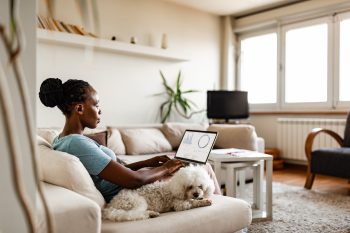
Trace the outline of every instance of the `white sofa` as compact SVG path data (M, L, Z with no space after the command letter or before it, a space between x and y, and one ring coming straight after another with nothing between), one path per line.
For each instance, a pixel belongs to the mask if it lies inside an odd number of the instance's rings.
M251 223L252 218L251 207L247 202L238 199L217 195L212 196L213 204L210 206L179 212L171 212L162 214L158 217L147 220L115 223L101 220L101 209L105 203L103 197L95 187L89 175L77 157L66 153L52 150L50 144L55 136L59 134L59 128L38 129L39 158L42 170L42 179L49 206L54 220L56 232L92 233L101 232L108 233L139 232L148 233L165 232L169 233L176 232L198 232L202 233L221 232L235 232L245 228ZM213 125L209 126L196 124L166 123L166 124L122 126L110 126L106 129L100 129L88 132L94 136L98 135L100 139L104 132L107 138L107 146L111 148L123 162L128 163L148 158L160 153L165 154L175 150L185 129L193 129L219 131L216 147L223 148L233 147L260 151L264 149L263 139L257 137L254 128L249 125ZM41 206L39 204L39 227L38 232L45 232L46 227Z

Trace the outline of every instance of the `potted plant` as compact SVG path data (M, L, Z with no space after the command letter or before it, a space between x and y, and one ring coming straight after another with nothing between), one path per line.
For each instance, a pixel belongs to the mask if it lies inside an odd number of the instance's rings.
M168 84L161 70L160 73L162 79L162 83L165 89L165 91L156 95L156 96L165 95L166 99L160 106L160 112L161 122L163 123L167 121L169 117L171 112L175 110L179 115L189 120L194 114L205 111L204 110L196 111L192 111L193 107L197 107L196 104L185 96L187 94L198 92L198 90L182 90L181 70L180 70L177 77L176 82L176 88L171 88Z

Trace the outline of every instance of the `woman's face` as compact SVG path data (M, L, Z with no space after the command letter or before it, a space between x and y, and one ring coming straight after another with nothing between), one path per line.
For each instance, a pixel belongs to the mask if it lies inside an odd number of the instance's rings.
M91 88L91 89L87 91L89 92L89 96L86 100L82 105L83 107L83 111L81 116L80 119L84 127L92 128L96 128L100 120L101 111L99 107L99 98L96 91L95 90Z

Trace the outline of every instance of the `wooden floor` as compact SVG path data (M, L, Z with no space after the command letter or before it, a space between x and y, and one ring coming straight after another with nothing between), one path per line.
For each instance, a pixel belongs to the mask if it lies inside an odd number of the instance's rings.
M306 166L286 164L284 169L278 170L273 170L273 181L296 186L304 187L306 176ZM346 195L350 195L350 183L348 183L348 180L328 176L316 175L314 183L312 188L319 191L339 194Z

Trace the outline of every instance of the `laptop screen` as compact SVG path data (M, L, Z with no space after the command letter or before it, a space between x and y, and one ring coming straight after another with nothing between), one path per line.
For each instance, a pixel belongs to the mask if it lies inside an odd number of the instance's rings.
M184 134L178 149L175 156L176 159L184 160L194 162L205 164L214 145L217 136L217 132L204 131L190 130L186 130Z

